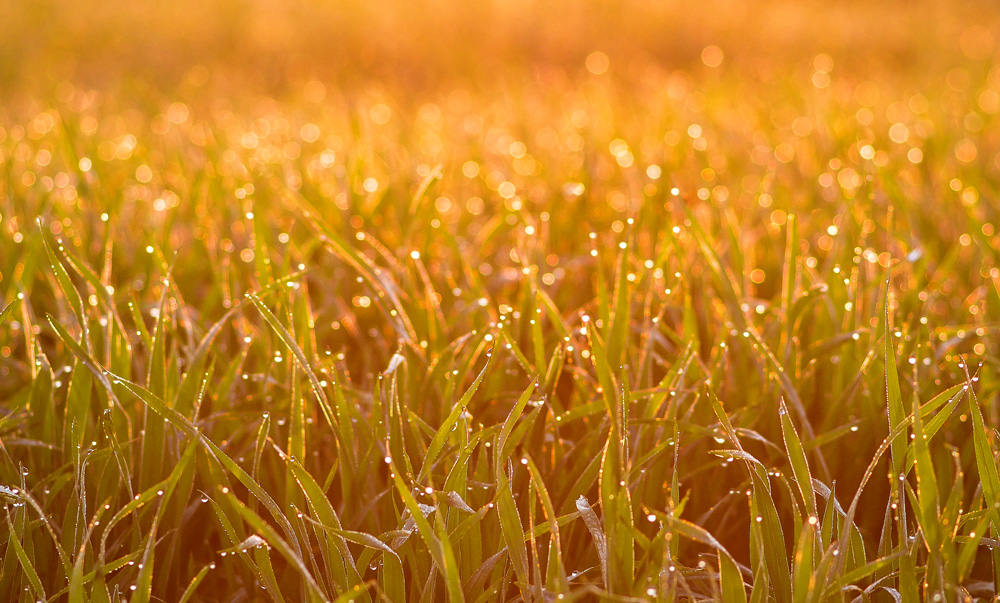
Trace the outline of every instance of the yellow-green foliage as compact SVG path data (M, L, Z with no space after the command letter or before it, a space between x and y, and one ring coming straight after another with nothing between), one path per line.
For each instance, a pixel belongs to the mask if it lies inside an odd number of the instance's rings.
M998 12L991 4L609 3L274 3L246 1L118 3L13 0L0 7L0 474L0 601L459 601L646 600L784 603L993 600L1000 575L1000 480L997 463L1000 243L1000 64L995 65Z

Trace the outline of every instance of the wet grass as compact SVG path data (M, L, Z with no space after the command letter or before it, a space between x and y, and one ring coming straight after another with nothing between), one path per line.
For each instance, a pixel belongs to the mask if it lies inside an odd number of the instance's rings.
M0 460L0 593L9 601L407 601L614 600L764 602L993 600L1000 575L1000 479L997 468L1000 239L997 230L999 70L967 49L940 73L862 78L823 53L751 77L707 49L697 67L629 71L597 54L568 71L507 72L488 90L455 84L410 95L377 86L346 89L310 80L271 94L219 92L206 68L189 69L171 94L64 83L5 108L0 127Z

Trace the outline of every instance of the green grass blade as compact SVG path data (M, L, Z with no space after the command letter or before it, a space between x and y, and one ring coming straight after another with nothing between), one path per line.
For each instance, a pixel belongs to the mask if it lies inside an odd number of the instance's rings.
M39 600L46 600L46 596L45 591L34 565L23 548L17 535L13 524L8 513L7 520L7 524L9 532L8 542L14 551L19 562L21 570L27 578L32 589Z
M818 517L818 509L812 483L812 477L810 472L806 455L794 426L783 403L782 403L779 411L783 436L789 461L791 465L795 479L804 502L807 513L812 517Z

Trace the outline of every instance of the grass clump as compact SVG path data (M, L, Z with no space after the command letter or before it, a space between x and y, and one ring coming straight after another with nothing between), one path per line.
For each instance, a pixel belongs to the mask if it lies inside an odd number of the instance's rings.
M0 491L6 509L0 532L0 592L10 601L470 601L631 600L814 603L829 601L990 601L1000 578L1000 477L997 470L999 281L996 188L998 68L967 45L924 74L819 54L785 55L784 70L713 47L701 64L616 63L615 53L562 66L509 66L491 84L462 80L409 90L372 82L339 86L315 78L245 95L196 66L168 91L142 88L142 79L64 83L23 93L0 116Z

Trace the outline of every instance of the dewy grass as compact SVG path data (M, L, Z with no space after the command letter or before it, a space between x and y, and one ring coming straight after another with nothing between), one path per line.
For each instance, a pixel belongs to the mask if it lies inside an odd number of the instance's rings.
M992 601L1000 592L1000 478L998 474L1000 280L998 182L1000 71L981 51L983 32L970 25L926 72L811 51L769 58L712 46L700 63L668 68L619 60L613 48L560 67L510 63L486 83L463 78L422 87L296 78L269 93L187 65L175 86L144 88L140 77L64 82L22 92L0 112L0 601L205 601L711 601L764 603Z

